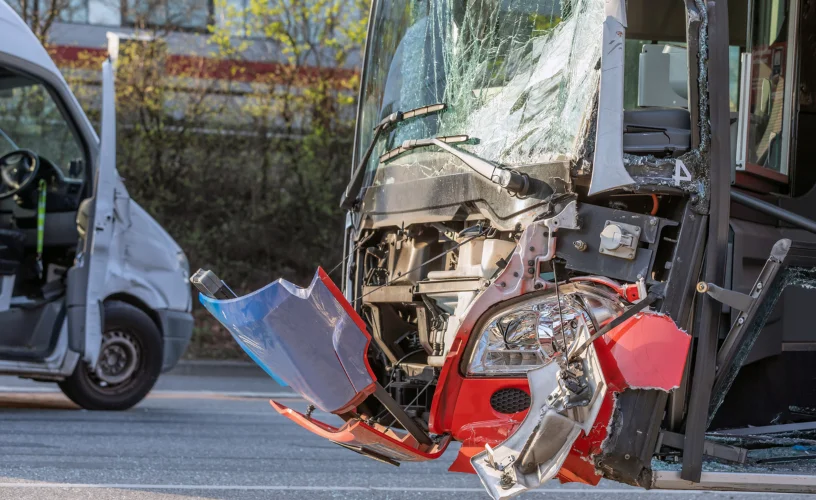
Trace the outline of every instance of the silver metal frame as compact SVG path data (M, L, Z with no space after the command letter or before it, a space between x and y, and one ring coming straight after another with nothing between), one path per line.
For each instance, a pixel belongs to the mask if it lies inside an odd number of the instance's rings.
M784 92L783 127L782 165L780 170L781 174L789 175L790 168L791 148L794 125L794 106L798 100L795 91L799 79L798 56L798 44L797 44L799 29L800 2L796 0L791 0L790 12L788 23L788 44L786 66L786 75Z
M699 483L683 480L679 471L655 471L653 475L652 484L653 489L690 490L709 490L732 491L787 493L816 493L816 475L792 474L733 473L729 472L703 472Z
M15 279L15 275L5 276L0 277L0 312L6 311L10 308L12 293L14 287Z
M750 94L752 63L752 53L746 52L741 55L741 68L739 84L738 130L737 135L736 156L735 167L737 171L744 171L746 168L747 154L747 137L749 125L750 105Z

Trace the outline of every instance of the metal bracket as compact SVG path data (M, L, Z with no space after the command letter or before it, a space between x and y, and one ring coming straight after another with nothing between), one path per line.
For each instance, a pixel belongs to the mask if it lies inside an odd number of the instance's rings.
M731 307L741 312L746 311L752 306L755 301L755 297L723 288L711 283L701 282L697 284L697 291L700 293L706 293L715 300L723 304Z
M388 411L403 428L421 445L432 446L433 442L426 432L419 427L419 426L403 409L378 382L374 391L373 396L382 403Z
M556 251L556 238L555 233L560 229L579 229L577 205L577 201L573 200L565 206L563 210L554 217L543 220L542 223L548 230L547 248L548 250L545 256L540 257L540 261L548 261L555 257Z
M779 271L784 268L784 261L791 246L791 239L782 239L775 244L768 259L765 264L750 292L750 304L731 305L740 311L717 354L716 363L716 372L709 409L708 419L709 423L717 410L724 394L728 391L738 371L735 367L740 367L750 351L744 348L746 343L750 344L756 339L748 333L758 311L766 298L767 294Z

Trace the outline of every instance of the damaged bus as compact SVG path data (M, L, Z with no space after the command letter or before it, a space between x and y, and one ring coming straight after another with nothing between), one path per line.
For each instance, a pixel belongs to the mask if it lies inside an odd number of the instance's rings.
M321 268L306 289L281 280L240 298L209 270L194 275L204 305L269 374L294 388L317 408L342 418L338 427L272 402L273 408L306 429L351 450L386 463L434 460L455 440L462 444L450 470L477 474L493 499L512 497L552 479L595 485L603 478L643 487L816 492L816 483L796 450L774 448L775 436L795 436L786 443L807 443L816 426L816 392L812 367L816 359L816 337L807 306L816 300L816 176L807 138L816 113L814 3L801 0L525 0L373 0L362 73L353 167L341 204L348 212L342 281L336 285ZM711 463L739 464L728 474Z

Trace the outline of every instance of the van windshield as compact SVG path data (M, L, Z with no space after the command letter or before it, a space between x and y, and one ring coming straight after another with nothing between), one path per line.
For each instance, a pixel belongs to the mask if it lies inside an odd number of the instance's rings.
M17 149L29 149L52 163L68 177L70 162L84 157L81 145L50 93L43 85L26 77L10 73L0 73L0 156Z
M364 149L371 139L373 127L384 117L395 111L404 111L433 103L447 103L445 112L407 121L395 129L379 144L367 168L365 186L387 181L377 178L378 155L399 145L405 140L450 135L469 135L473 143L463 147L485 159L513 166L536 164L574 157L579 147L599 83L604 3L599 0L422 0L403 3L376 0L362 91L357 150ZM422 165L428 176L444 175L446 170L465 168L452 161L437 163L445 168ZM409 155L404 161L410 166L412 157L418 160L428 155Z

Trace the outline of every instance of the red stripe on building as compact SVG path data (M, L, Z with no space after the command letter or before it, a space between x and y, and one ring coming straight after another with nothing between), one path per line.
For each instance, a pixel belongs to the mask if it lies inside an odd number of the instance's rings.
M279 82L290 78L297 82L304 82L322 80L329 80L340 84L353 78L359 73L355 70L343 68L327 68L312 66L296 67L276 62L249 61L222 59L192 55L168 54L164 65L168 75L174 76L247 82L269 82L270 76L273 82ZM57 65L63 67L76 67L86 63L104 59L107 55L107 49L61 45L49 47L49 52Z

